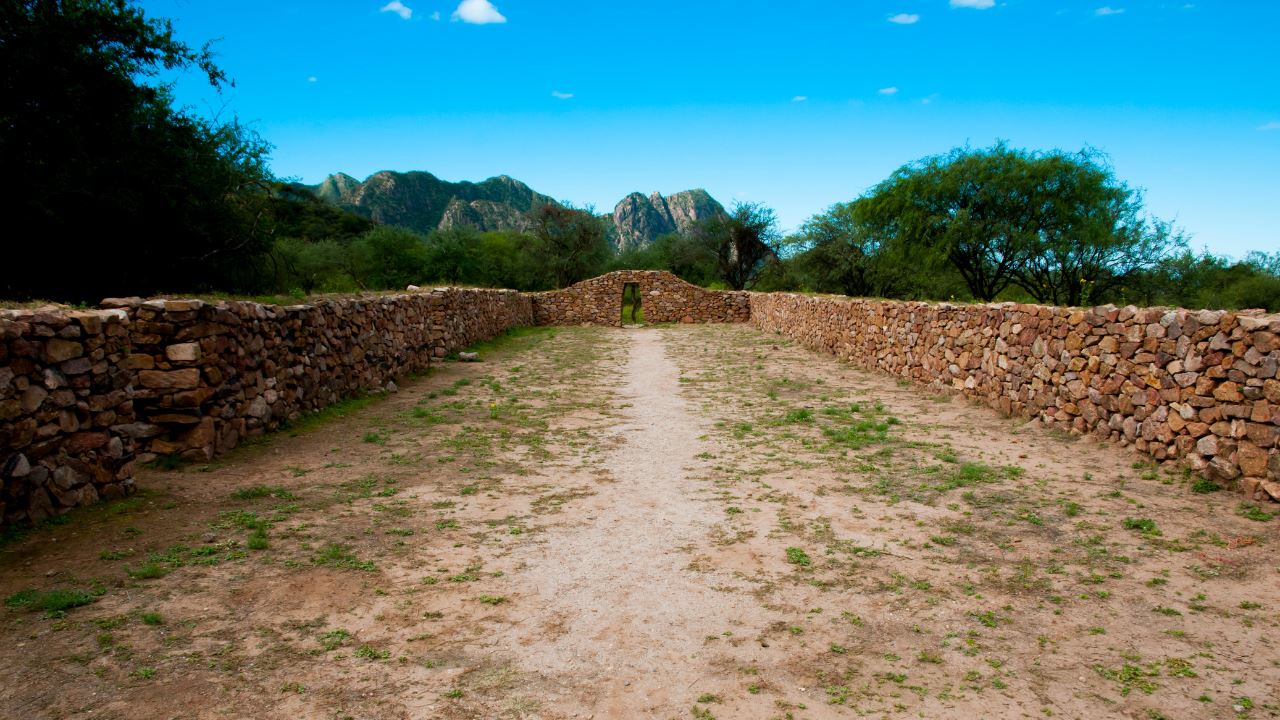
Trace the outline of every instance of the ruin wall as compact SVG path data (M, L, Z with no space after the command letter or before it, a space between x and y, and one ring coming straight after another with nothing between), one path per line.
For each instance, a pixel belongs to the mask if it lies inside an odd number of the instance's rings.
M1280 316L1248 312L1124 307L1067 308L1024 304L939 304L778 293L751 293L750 320L757 328L786 335L808 348L828 353L866 369L950 388L1011 415L1038 419L1047 425L1129 445L1159 461L1180 461L1216 480L1237 484L1250 498L1280 497Z

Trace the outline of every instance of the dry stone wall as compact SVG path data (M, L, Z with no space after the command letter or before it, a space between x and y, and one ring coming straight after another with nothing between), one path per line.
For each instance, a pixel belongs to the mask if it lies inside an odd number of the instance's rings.
M407 294L322 301L288 307L229 301L113 299L94 310L0 310L0 524L33 522L130 491L137 464L164 455L206 460L280 424L354 395L385 389L392 380L427 367L430 362L516 325L620 324L624 284L639 285L646 322L750 322L863 367L954 389L1013 415L1128 444L1160 461L1180 461L1220 481L1236 481L1249 496L1280 498L1280 315L1105 306L1083 309L1018 304L956 305L704 290L662 271L620 271L546 293L444 288Z
M1236 481L1249 497L1280 499L1280 315L1131 307L1062 308L1021 304L975 305L933 304L753 292L750 299L752 324L764 330L784 334L812 349L827 352L865 368L952 388L1010 414L1036 418L1050 425L1128 444L1160 461L1181 461L1219 481Z
M618 271L577 283L565 289L532 294L535 323L539 325L571 325L582 324L620 326L623 291L626 284L635 283L639 288L645 321L649 323L681 322L694 323L747 322L750 312L747 292L709 290L690 284L665 271Z
M100 499L129 493L136 464L164 454L203 460L309 412L361 393L383 389L396 378L425 369L430 361L513 327L533 323L530 297L513 291L446 288L408 294L325 301L286 307L244 302L120 299L104 301L102 309L89 311L0 311L0 524L35 521Z

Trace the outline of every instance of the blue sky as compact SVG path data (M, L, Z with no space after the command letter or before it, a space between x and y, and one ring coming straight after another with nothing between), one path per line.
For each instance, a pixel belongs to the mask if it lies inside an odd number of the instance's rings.
M784 2L709 0L464 0L266 0L143 0L149 14L174 18L179 37L195 45L208 39L237 86L217 97L191 76L178 81L178 99L205 111L239 115L275 145L272 167L278 174L313 183L338 170L362 178L379 170L427 170L448 180L476 180L507 173L552 196L606 210L627 193L705 188L727 205L737 198L773 206L787 230L833 203L853 199L904 163L967 143L981 147L1003 138L1016 147L1077 149L1089 145L1108 154L1120 178L1145 190L1149 210L1189 231L1194 246L1236 256L1280 246L1280 2L1093 0L867 0Z

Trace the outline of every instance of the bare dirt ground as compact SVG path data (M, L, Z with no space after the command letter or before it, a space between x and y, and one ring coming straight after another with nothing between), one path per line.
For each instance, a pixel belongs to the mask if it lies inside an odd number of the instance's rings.
M484 364L449 364L382 401L202 466L143 473L137 497L88 511L0 546L0 718L802 718L869 717L1260 718L1280 716L1280 529L1273 510L1147 466L1126 450L1057 434L929 390L863 372L742 326L683 326L632 330L577 328L532 330L484 348Z

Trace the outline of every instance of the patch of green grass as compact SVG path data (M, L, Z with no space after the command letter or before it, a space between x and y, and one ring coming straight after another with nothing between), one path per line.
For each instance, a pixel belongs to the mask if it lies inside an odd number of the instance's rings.
M467 351L479 353L482 361L485 353L509 349L517 345L531 345L540 343L555 337L562 330L551 326L519 326L511 328L492 338L473 344Z
M787 412L784 417L785 423L796 423L811 422L813 415L812 410L802 408L800 409L794 409Z
M478 599L481 603L489 605L498 605L506 602L506 597L504 596L481 595Z
M341 629L334 629L323 634L318 638L324 651L329 652L335 650L343 644L350 636L348 631Z
M362 441L366 443L381 445L386 445L389 440L389 436L383 435L373 431L365 433L362 438Z
M1208 478L1198 477L1193 480L1191 487L1192 492L1202 494L1214 492L1221 490L1221 486Z
M1138 518L1126 517L1122 523L1123 527L1129 530L1136 531L1149 536L1159 536L1162 534L1154 521L1148 518Z
M939 492L946 492L955 489L993 481L997 470L981 463L966 462L959 464L956 468L945 475L930 488Z
M162 616L159 613L149 612L147 613L142 613L141 619L144 624L154 626L164 625L165 624Z
M4 605L11 608L52 613L59 613L69 609L90 604L96 601L100 594L72 588L56 588L49 590L39 590L31 589L20 591L11 595L4 600Z
M334 420L345 419L383 397L383 395L359 395L330 405L318 411L304 414L300 418L291 421L287 420L281 424L280 430L288 432L290 436L296 436L315 429Z
M995 628L999 626L1000 622L999 616L993 611L984 611L970 614L982 625L989 628Z
M354 653L356 657L370 660L379 661L389 659L391 655L390 651L378 649L366 644L359 647Z
M373 562L360 560L353 554L348 546L336 543L330 543L320 550L312 559L313 564L333 568L359 570L369 572L377 572L377 567Z
M268 497L273 497L285 500L292 500L297 498L291 491L279 486L257 485L250 487L241 489L232 493L231 497L236 500L250 500Z
M129 674L133 677L141 679L150 679L154 677L156 673L156 669L148 666L143 666L135 669Z
M103 550L99 555L100 560L111 561L120 560L131 556L134 554L134 550L130 549L126 549L122 550Z
M269 549L269 540L265 528L259 527L254 530L247 540L246 545L249 550L259 551Z
M1239 515L1247 519L1260 522L1266 522L1272 519L1275 514L1267 511L1260 506L1247 503L1241 503L1237 511Z
M1117 668L1110 668L1100 665L1095 665L1093 669L1103 677L1119 684L1121 695L1126 696L1135 688L1146 694L1152 694L1158 687L1150 678L1159 676L1159 671L1153 666L1141 667L1130 663L1126 663Z
M126 572L131 578L143 580L148 579L157 579L169 574L170 568L160 562L152 561L135 568L126 568Z
M799 566L806 567L810 566L812 563L810 556L802 549L797 547L788 547L785 552L788 562Z

